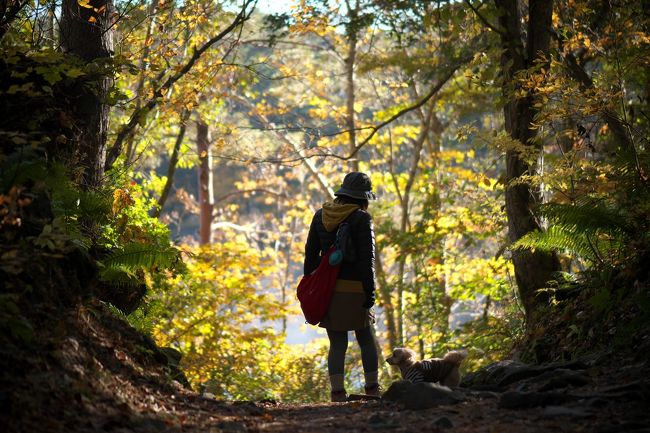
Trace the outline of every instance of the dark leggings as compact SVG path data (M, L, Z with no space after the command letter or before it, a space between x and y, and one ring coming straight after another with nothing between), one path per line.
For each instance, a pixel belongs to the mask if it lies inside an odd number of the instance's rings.
M327 332L330 344L328 356L328 371L329 375L344 374L344 365L345 355L348 344L348 331L334 331L327 328ZM378 369L378 356L374 336L369 327L357 330L355 330L355 336L360 346L364 373L376 372Z

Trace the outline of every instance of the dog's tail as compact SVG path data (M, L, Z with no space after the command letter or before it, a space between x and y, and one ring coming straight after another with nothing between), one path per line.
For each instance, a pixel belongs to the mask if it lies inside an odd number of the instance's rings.
M462 362L467 356L467 352L462 350L456 350L448 352L443 358L443 361L445 361L458 365L460 365Z

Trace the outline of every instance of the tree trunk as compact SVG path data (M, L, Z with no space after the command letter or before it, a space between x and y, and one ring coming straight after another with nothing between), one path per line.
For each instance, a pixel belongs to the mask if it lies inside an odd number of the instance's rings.
M210 150L209 126L201 119L196 121L197 133L197 145L200 163L198 168L199 172L199 186L198 184L199 194L200 221L199 230L199 241L200 245L205 245L211 243L211 231L212 215L214 204L213 179L212 176L212 156Z
M157 8L159 4L158 1L151 1L148 7L147 13L149 21L139 62L139 74L137 83L135 89L136 101L135 112L141 111L142 106L142 101L144 92L146 72L148 68L151 41L156 22L156 18ZM126 165L130 166L135 159L135 148L134 144L135 136L135 129L129 133L126 139Z
M350 152L354 152L356 148L355 112L354 109L355 102L354 67L356 59L356 48L357 43L356 34L350 36L350 40L348 42L348 56L345 61L346 71L346 103L347 107L346 120L346 126L349 132L349 144ZM359 171L359 162L358 157L350 160L352 171Z
M346 86L346 129L348 130L350 154L353 154L356 150L357 143L355 125L355 112L354 108L355 102L355 92L354 69L356 61L358 34L359 30L358 25L360 7L359 0L355 0L353 7L350 1L346 0L347 15L348 21L346 28L348 47L347 57L345 60ZM351 171L359 171L359 159L356 157L350 160Z
M524 97L515 97L508 89L516 73L534 65L536 60L548 57L550 45L550 32L552 12L552 0L530 0L529 5L529 15L526 46L524 46L520 25L521 20L517 0L494 0L500 12L501 41L503 52L501 59L501 66L504 79L504 94L509 99L504 107L505 127L510 136L526 146L535 146L542 157L542 145L535 140L536 134L533 123L536 112L534 105L534 93ZM508 221L509 239L514 242L533 230L539 230L541 226L534 213L534 208L540 203L541 197L540 192L529 185L518 181L521 176L534 173L535 167L528 164L517 150L511 149L506 152L506 175L507 185L505 196ZM534 326L537 311L548 303L547 296L537 291L547 286L547 282L553 278L553 273L560 269L557 255L539 252L523 251L514 251L512 256L520 298L526 313L528 327Z
M376 252L376 266L378 286L379 303L384 312L385 322L387 333L389 349L391 353L395 348L399 347L397 344L397 329L395 319L395 308L391 296L391 289L388 283L386 274L383 267L383 262L379 251Z
M105 103L112 83L112 76L101 75L91 82L79 83L73 96L77 101L74 113L77 134L73 138L73 156L76 164L83 168L80 183L84 188L93 188L99 186L103 178L108 124L109 106ZM92 0L88 3L94 8L82 8L76 0L63 0L60 33L61 48L66 53L75 55L89 63L98 59L109 59L113 53L113 41L111 25L113 6L111 0Z
M435 184L426 201L427 205L423 209L422 220L438 221L442 213L441 185L440 172L440 154L442 150L442 137L445 127L436 114L431 112L431 125L427 139L427 148L431 158L430 168L434 174L432 178ZM446 294L446 277L444 273L440 278L430 279L430 303L433 309L429 315L432 329L438 328L443 335L448 335L449 322L452 302L447 309L443 301L447 299ZM431 243L429 255L430 260L444 267L445 255L445 236L437 236ZM440 342L444 343L446 338L431 342L430 354L437 354L437 344Z
M184 109L180 117L179 131L177 135L172 153L170 157L167 173L167 178L160 196L157 202L157 207L150 212L151 216L158 218L162 212L162 210L167 200L173 184L176 169L180 156L180 149L184 139L187 125L186 124L189 118L191 111Z

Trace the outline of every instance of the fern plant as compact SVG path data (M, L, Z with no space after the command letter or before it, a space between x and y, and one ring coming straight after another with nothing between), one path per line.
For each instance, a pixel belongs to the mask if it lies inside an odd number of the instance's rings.
M179 249L172 246L161 247L154 245L137 242L132 242L114 250L104 259L101 262L104 267L108 269L113 269L120 268L131 271L141 268L149 269L155 267L166 269L169 268L174 268L182 263Z
M180 250L170 245L163 247L137 242L133 242L114 249L103 260L97 261L100 268L100 280L110 289L105 293L104 298L128 314L134 311L141 303L149 285L147 275L151 273L166 269L175 272L182 271L184 263L181 259Z
M624 247L633 232L627 224L623 215L599 202L584 201L575 205L552 203L541 206L539 210L540 214L545 217L548 223L546 229L531 232L526 235L511 245L511 249L525 249L545 251L560 251L571 256L582 258L597 266L614 266L621 260Z
M143 334L151 336L154 328L159 318L164 314L163 305L160 301L151 301L146 299L135 311L127 314L111 303L104 303L112 314L118 318L125 321L138 331Z

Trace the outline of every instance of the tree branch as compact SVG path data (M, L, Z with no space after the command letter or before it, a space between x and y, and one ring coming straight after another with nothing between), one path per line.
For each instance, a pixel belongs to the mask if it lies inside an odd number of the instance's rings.
M464 4L465 2L472 10L482 23L491 30L502 36L505 35L505 32L492 24L479 12L479 8L477 8L472 5L470 0L464 0ZM482 2L481 7L483 4Z
M405 108L396 113L388 119L376 125L369 128L371 132L367 137L356 145L354 150L347 156L343 157L338 157L343 160L348 160L354 157L359 151L359 150L369 142L379 130L406 114L423 106L449 81L460 67L463 64L468 60L463 59L449 69L429 91L426 95L413 105ZM328 155L336 157L336 155Z
M8 31L12 23L17 17L20 12L29 2L29 0L26 0L22 2L18 0L11 1L11 6L6 7L10 0L2 0L0 3L0 42Z
M278 139L292 148L299 156L297 160L304 164L309 172L312 174L318 183L322 191L327 198L334 198L334 191L329 185L327 180L318 170L316 166L305 154L305 149L301 148L295 143L278 130L273 130L274 133ZM255 106L250 101L236 95L231 95L231 98L239 102L250 109L261 123L267 126L272 126L272 122L263 114L258 112ZM264 161L268 163L272 161Z
M175 172L179 158L180 150L186 131L186 123L190 116L191 112L190 110L184 109L180 117L180 127L174 146L172 154L170 158L167 174L167 179L160 197L157 202L157 207L151 211L151 216L155 218L159 217L166 202L173 183Z
M260 118L258 112L256 115L266 127L264 130L268 130L273 132L284 142L294 149L298 156L293 158L262 158L258 159L254 158L238 159L231 156L219 156L220 158L250 163L288 163L303 162L308 159L317 157L334 158L341 160L348 160L356 156L360 149L370 142L376 133L383 128L406 114L423 106L451 79L457 70L465 63L471 59L471 57L463 57L431 88L427 94L414 104L401 110L386 120L375 125L357 128L354 131L371 131L369 135L362 141L358 143L353 151L347 155L340 155L328 152L317 152L307 155L304 148L299 148L297 145L280 133L282 129L278 129L267 119ZM242 98L235 95L230 95L233 99L241 102L251 109L252 106L250 103ZM349 133L347 129L331 134L322 134L321 137L330 137ZM331 191L331 188L325 182L322 186Z
M171 88L175 83L188 73L200 58L204 52L223 39L237 27L247 21L250 17L254 8L248 9L250 5L255 3L258 0L244 0L240 11L231 24L197 49L183 67L165 81L161 86L154 90L153 95L141 108L134 111L128 122L119 129L115 142L107 154L105 166L106 170L110 169L122 151L122 147L125 139L138 125L142 117L147 115L151 110L157 106L167 90Z

